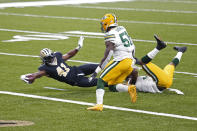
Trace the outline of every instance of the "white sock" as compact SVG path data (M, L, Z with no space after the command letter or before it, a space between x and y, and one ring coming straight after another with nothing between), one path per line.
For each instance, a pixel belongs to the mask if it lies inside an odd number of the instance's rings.
M183 53L182 52L178 52L176 56L174 57L180 60L178 61L180 61Z
M117 84L116 86L116 90L119 92L128 92L128 86L123 84Z
M103 99L105 91L104 89L98 89L97 88L96 93L97 104L103 104Z
M152 59L156 56L159 51L159 50L155 48L147 54L148 57Z

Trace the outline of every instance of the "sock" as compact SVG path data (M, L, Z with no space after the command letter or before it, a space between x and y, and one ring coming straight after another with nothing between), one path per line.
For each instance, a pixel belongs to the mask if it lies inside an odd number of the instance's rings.
M152 59L156 56L159 51L159 50L155 48L146 55L151 59Z
M142 57L141 61L146 64L150 62L152 59L150 58L146 55L147 56Z
M104 86L108 84L100 78L99 78L97 82L97 89L104 89Z
M146 64L150 62L157 54L159 51L159 50L155 48L151 51L145 56L141 59L142 62Z
M182 52L178 52L176 56L174 57L176 58L180 61L183 53Z
M105 91L104 89L98 89L97 88L96 93L97 104L103 104L103 99Z
M128 92L128 86L123 84L117 84L116 86L116 90L119 92Z

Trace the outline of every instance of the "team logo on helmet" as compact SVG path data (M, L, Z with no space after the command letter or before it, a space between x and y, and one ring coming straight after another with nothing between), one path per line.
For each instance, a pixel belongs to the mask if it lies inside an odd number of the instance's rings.
M101 20L101 29L103 32L107 32L109 27L116 26L118 26L117 21L117 19L115 15L113 14L105 14Z
M40 57L43 62L43 63L47 63L47 64L52 62L54 58L55 57L53 52L51 52L53 51L47 48L45 48L41 50L40 53Z

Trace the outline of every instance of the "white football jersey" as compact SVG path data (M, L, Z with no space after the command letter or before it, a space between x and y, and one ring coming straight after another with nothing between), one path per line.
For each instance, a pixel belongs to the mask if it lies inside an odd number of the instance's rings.
M153 79L151 77L147 76L139 76L137 79L136 83L136 87L137 91L143 92L158 93L162 93L157 87L155 80L154 82Z
M115 47L113 51L113 55L114 61L120 61L126 58L131 58L132 60L135 54L135 45L134 45L132 40L130 36L128 34L126 30L123 26L118 26L114 28L113 28L108 32L106 33L104 39L105 37L105 41L109 41L115 44Z

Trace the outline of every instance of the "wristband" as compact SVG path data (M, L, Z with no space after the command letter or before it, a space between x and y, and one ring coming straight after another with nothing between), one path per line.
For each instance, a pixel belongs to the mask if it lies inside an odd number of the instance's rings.
M98 66L95 71L97 74L102 70L100 67L101 66Z

